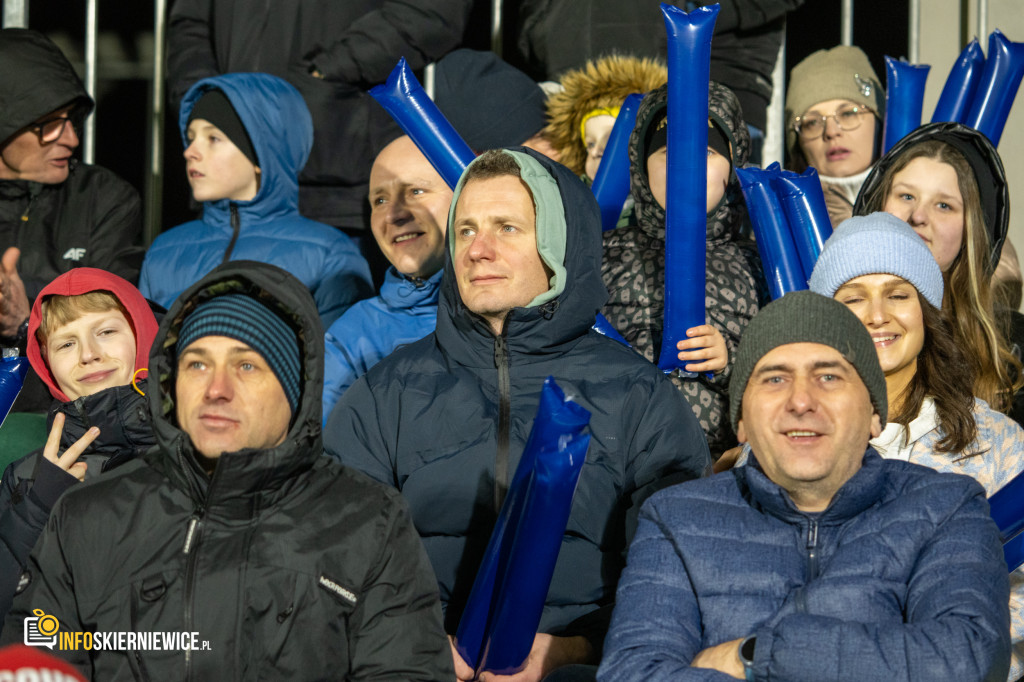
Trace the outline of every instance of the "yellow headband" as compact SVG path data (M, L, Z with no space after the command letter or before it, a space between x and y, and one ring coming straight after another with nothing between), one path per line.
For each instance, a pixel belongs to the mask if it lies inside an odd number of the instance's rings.
M602 115L608 115L617 118L621 107L603 107L594 109L585 114L581 121L580 128L581 139L586 146L586 139L585 126L588 120L594 117Z

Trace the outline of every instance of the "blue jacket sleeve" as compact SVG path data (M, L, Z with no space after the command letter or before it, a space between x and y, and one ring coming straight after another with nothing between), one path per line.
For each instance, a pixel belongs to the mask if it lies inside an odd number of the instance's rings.
M628 562L620 580L616 597L617 602L598 675L599 682L627 682L685 680L725 681L734 679L717 671L689 667L690 662L701 649L701 618L699 605L685 568L654 504L648 503L642 509L636 535L629 549Z
M339 239L333 244L327 245L328 253L322 277L312 292L324 329L328 328L354 303L372 295L373 291L372 282L368 264L352 241L344 233L338 232Z

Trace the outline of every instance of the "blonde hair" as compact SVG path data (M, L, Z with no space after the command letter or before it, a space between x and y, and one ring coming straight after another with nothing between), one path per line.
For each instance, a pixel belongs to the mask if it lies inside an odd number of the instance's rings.
M58 295L50 295L41 303L41 319L36 335L41 347L45 349L48 337L63 326L78 319L87 313L97 313L117 310L122 313L131 325L131 319L127 311L118 298L111 293L106 291L97 290L83 294L70 296Z
M944 275L945 293L942 309L948 313L955 341L962 349L975 374L973 393L1001 412L1007 412L1011 407L1014 395L1024 383L1021 363L1011 352L1005 331L998 325L993 309L991 248L985 223L977 180L966 158L950 144L935 140L928 140L912 146L899 156L885 172L876 192L866 198L865 206L870 210L882 210L891 189L895 175L902 171L913 159L926 158L947 164L956 171L959 189L964 203L964 237L961 249Z

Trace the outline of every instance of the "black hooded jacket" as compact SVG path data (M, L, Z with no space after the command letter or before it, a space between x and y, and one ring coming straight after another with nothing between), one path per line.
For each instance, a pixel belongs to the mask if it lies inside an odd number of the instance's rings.
M158 448L91 484L70 491L55 505L48 528L29 559L30 586L16 600L3 633L4 642L21 641L23 618L39 608L59 619L61 630L113 632L185 631L209 642L209 651L56 651L96 680L255 680L345 679L356 680L451 680L451 654L440 624L436 585L405 508L395 493L321 455L320 415L323 363L323 333L313 300L301 282L274 266L239 260L221 266L183 294L168 313L152 347L147 393ZM175 343L183 318L202 300L239 291L258 298L298 330L302 359L302 397L283 443L273 448L225 453L218 460L211 478L199 467L188 435L177 427L174 416Z
M144 253L141 238L141 204L136 190L112 172L101 167L77 163L72 159L70 175L63 183L47 184L24 180L0 180L0 243L3 247L16 246L21 250L18 270L31 303L42 288L57 276L75 267L88 266L108 270L136 284ZM0 37L0 147L21 130L38 119L71 104L76 104L76 115L90 112L93 104L67 59L49 39L35 31L23 29L3 29Z
M667 86L663 86L645 95L629 145L633 207L626 224L604 233L603 279L611 295L601 312L638 353L655 363L661 354L664 309L665 233L666 211L654 198L647 175L644 142L648 129L667 109ZM738 236L747 211L735 173L732 169L724 197L706 218L705 303L707 321L723 335L729 355L729 366L709 380L703 375L687 379L677 370L671 374L672 381L683 392L707 437L711 450L716 456L737 443L728 422L728 384L731 365L737 351L741 335L766 298L761 262L752 243ZM726 134L731 147L733 168L746 166L751 141L736 97L728 88L712 80L709 93L709 118Z
M549 221L544 216L562 215L566 226L563 289L556 297L538 306L513 308L505 319L503 334L496 337L488 323L463 304L448 252L435 333L390 355L364 375L343 395L326 425L327 452L403 492L434 568L446 606L446 630L455 632L496 516L495 481L506 486L516 468L535 416L543 380L552 375L568 396L591 412L591 444L583 467L539 631L559 635L584 635L600 649L639 503L660 484L702 476L710 458L702 433L685 403L659 369L620 344L590 329L607 295L600 277L600 217L591 191L565 167L531 151L514 148L525 179L533 194L538 217L538 240ZM461 189L460 184L453 199L453 214Z

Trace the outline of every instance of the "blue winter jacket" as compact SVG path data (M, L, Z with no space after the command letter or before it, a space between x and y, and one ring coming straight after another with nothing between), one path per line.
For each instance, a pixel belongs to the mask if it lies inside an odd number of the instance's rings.
M436 324L439 289L443 271L439 271L427 280L411 280L389 266L379 296L356 303L330 327L325 336L326 349L323 406L324 425L341 395L363 374L398 347L421 339L434 331Z
M644 506L617 595L617 603L598 679L602 681L731 680L717 671L688 667L696 654L707 647L755 635L753 679L799 681L1005 681L1010 651L1007 572L995 524L991 521L983 489L971 478L880 457L869 447L860 469L838 492L824 513L798 512L787 493L765 476L756 461L706 480L679 485L654 495Z
M302 217L298 211L298 174L305 164L313 142L311 116L299 92L282 79L262 73L234 73L200 80L188 91L181 105L179 121L184 145L188 145L186 134L190 114L198 99L208 90L219 89L228 97L250 136L261 170L259 191L251 201L204 201L202 218L178 226L158 236L146 254L138 286L145 296L168 308L183 291L221 263L230 260L252 260L274 264L292 273L311 290L325 328L351 305L373 293L368 265L350 239L337 229Z
M497 513L495 487L506 490L530 433L544 379L552 375L567 395L592 413L588 432L592 435L539 628L544 633L585 636L599 650L609 620L617 581L642 500L659 487L705 474L711 461L703 433L684 399L660 370L625 346L590 329L607 293L600 276L601 251L599 210L591 191L563 166L526 149L515 157L533 194L538 217L538 242L554 241L557 230L548 226L562 216L564 255L552 288L562 292L543 304L511 309L500 337L463 303L451 265L451 249L442 278L436 332L395 352L358 379L339 401L324 428L325 449L344 463L402 491L437 576L449 633L455 633ZM451 202L457 205L461 184ZM450 247L454 232L449 218Z

